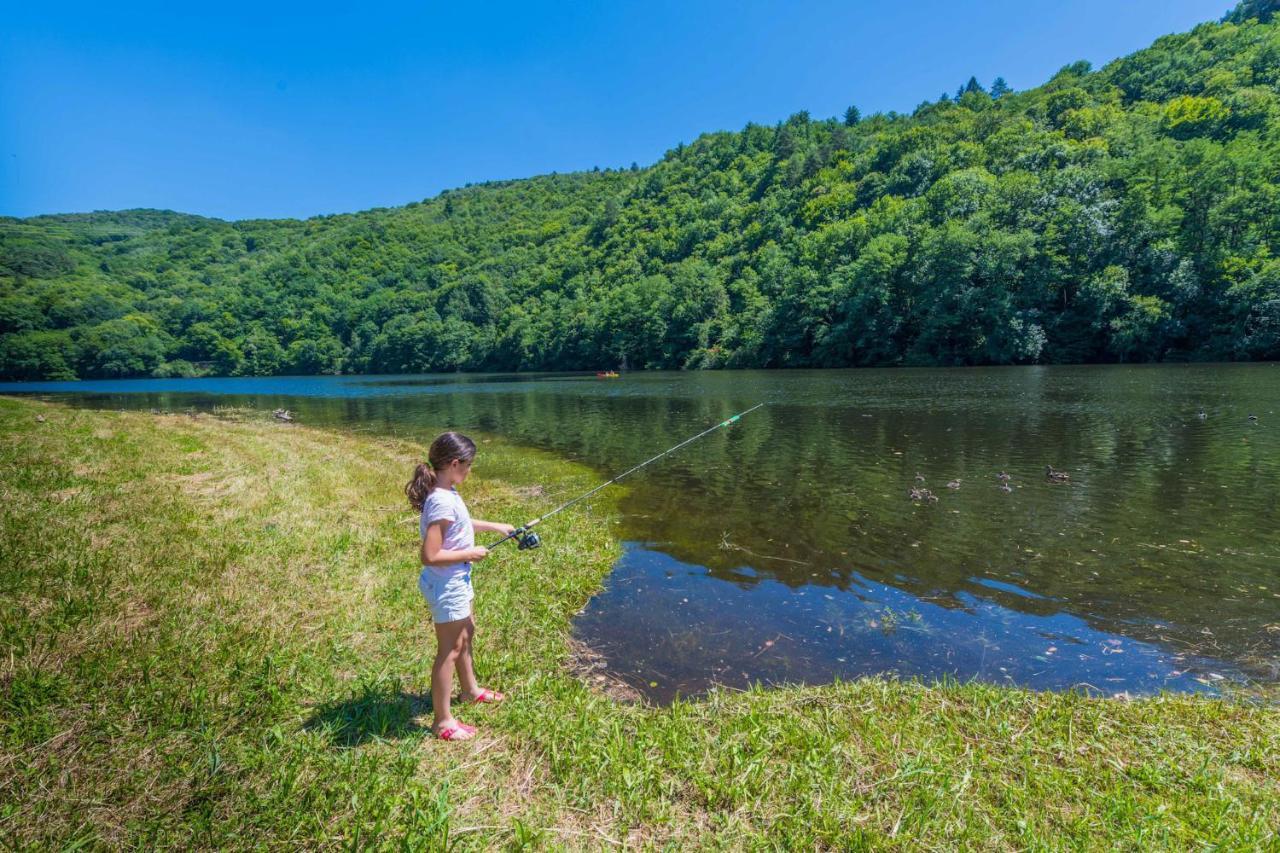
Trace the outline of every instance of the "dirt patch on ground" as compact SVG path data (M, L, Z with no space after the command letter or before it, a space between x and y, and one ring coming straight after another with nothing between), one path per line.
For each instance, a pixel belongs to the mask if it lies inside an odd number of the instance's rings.
M607 696L615 701L631 704L642 701L642 694L609 670L607 660L598 652L586 644L570 637L567 642L570 655L565 667L569 672L588 686L593 691Z
M154 611L146 601L139 599L130 599L122 607L110 626L112 630L122 637L131 635L154 619Z

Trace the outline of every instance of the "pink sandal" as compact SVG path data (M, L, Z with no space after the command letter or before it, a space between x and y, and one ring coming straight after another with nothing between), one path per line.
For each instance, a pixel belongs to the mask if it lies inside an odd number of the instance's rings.
M491 703L498 703L506 699L503 693L486 689L482 689L480 695L473 699L462 699L464 703L476 704Z
M475 727L456 721L452 725L442 728L436 735L439 739L447 741L456 740L464 740L471 739L477 731ZM460 733L465 734L467 737L459 737Z

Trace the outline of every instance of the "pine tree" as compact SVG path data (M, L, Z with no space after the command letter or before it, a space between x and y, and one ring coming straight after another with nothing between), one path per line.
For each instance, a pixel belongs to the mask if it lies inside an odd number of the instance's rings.
M1003 78L998 76L993 82L991 87L990 94L993 99L997 99L1004 96L1012 91Z
M859 109L855 106L850 105L846 110L844 114L844 125L847 127L852 127L857 125L861 118Z
M1268 23L1280 9L1280 0L1241 0L1241 2L1223 18L1223 22L1242 23L1249 19L1256 18L1262 23Z
M780 159L786 159L793 155L797 149L797 142L791 126L787 125L779 124L776 130L774 141L774 153Z

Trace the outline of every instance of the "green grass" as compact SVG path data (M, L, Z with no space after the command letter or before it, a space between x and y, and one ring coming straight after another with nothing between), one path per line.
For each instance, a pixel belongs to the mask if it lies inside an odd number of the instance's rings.
M663 708L615 702L572 676L567 628L619 554L609 495L561 518L540 552L504 551L477 567L477 664L484 683L508 692L509 702L467 714L482 733L469 743L438 742L428 733L432 629L416 587L417 519L400 492L423 446L282 424L249 413L216 418L80 410L0 397L0 495L3 499L0 618L0 841L12 846L489 848L494 847L968 847L1275 848L1280 820L1280 714L1275 705L1171 695L1126 702L951 682L935 686L875 678L820 687L728 692ZM520 521L599 480L584 468L494 440L484 442L465 495L476 517Z

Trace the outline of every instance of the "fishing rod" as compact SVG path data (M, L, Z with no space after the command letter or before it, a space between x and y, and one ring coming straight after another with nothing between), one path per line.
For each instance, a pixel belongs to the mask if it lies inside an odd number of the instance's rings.
M604 488L610 485L714 431L739 421L742 417L763 406L764 402L758 404L721 422L616 476L612 479L528 522L487 547L491 550L509 540L516 539L520 551L539 547L541 543L537 533L532 530L534 526L564 510L584 500Z

